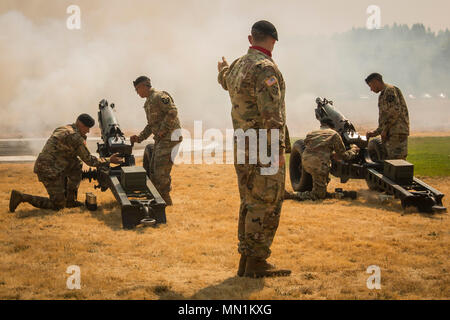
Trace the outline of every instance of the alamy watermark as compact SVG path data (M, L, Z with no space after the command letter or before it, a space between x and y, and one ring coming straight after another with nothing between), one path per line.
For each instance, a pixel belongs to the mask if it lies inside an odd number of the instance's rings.
M75 265L71 265L66 269L66 273L70 274L70 275L67 279L66 283L66 287L71 290L77 289L81 289L81 270L79 266Z
M371 30L376 29L381 29L381 9L379 6L375 5L371 5L367 7L366 13L370 15L367 19L366 24L367 29Z
M381 271L380 267L375 265L372 265L367 268L366 273L371 274L371 276L367 279L366 284L367 288L371 290L376 289L381 289Z
M72 30L77 30L81 29L81 10L79 6L77 5L71 5L67 7L66 12L66 13L71 15L66 19L66 25L67 29Z
M203 128L202 121L194 121L194 139L191 138L191 133L185 129L178 129L172 132L171 141L179 141L181 135L183 138L183 142L180 146L173 149L171 156L173 163L178 164L225 164L249 164L260 165L261 175L272 175L277 173L280 166L280 133L279 129L246 129L248 130L239 129L235 130L231 129L225 129L225 137L221 130L215 128L211 128L203 132ZM202 148L205 142L210 142L210 148Z

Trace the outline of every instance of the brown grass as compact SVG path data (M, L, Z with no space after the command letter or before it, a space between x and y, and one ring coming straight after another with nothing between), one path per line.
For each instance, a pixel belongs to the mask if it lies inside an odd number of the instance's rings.
M46 191L32 172L32 164L0 164L0 252L0 299L314 299L450 299L449 220L448 215L430 215L411 212L404 214L398 201L382 204L377 200L376 195L366 191L365 181L352 181L342 186L347 190L359 190L362 196L358 201L328 200L319 203L286 201L283 206L281 222L272 248L273 254L269 260L279 266L292 269L292 275L286 278L256 279L239 278L235 276L238 261L237 244L237 216L239 203L234 168L230 165L175 165L173 172L173 197L175 205L167 209L168 224L155 228L140 228L130 231L122 230L120 212L110 191L101 193L86 181L81 184L80 192L82 201L86 191L96 192L100 208L95 212L79 209L65 209L58 213L36 209L24 203L14 214L8 212L10 189L15 188L28 193L44 195ZM80 265L82 290L67 290L65 269L70 265ZM366 268L371 265L378 265L381 269L381 290L368 290ZM449 208L449 178L422 179L447 194L443 203ZM329 189L339 186L338 180L333 179Z

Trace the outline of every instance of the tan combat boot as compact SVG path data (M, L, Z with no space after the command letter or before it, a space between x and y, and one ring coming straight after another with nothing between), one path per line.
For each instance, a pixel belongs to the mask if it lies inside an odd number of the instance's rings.
M292 193L285 190L284 195L284 200L296 200L296 198L295 193Z
M171 206L173 205L172 200L169 193L165 194L161 194L161 196L166 203L167 206Z
M78 192L69 191L67 194L66 201L66 206L67 208L71 208L80 207L84 205L82 202L77 201L77 194Z
M240 277L244 276L246 266L247 256L242 254L239 262L239 266L238 268L237 275Z
M19 204L23 202L23 193L16 190L12 190L10 198L9 209L10 212L15 212L15 210Z
M266 277L273 277L288 276L291 274L291 270L283 269L277 269L272 265L270 264L264 259L252 257L248 257L247 260L244 276L249 277L255 278Z

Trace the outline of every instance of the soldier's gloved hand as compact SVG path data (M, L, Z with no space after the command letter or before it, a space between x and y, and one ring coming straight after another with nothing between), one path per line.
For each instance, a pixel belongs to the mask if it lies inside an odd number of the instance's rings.
M222 62L219 61L218 64L218 71L220 72L224 67L228 66L228 62L226 61L225 57L222 57Z
M124 159L121 157L119 157L119 153L117 153L113 154L110 158L110 162L114 164L120 164L124 162Z
M130 137L130 141L133 146L135 144L133 143L137 143L135 142L139 143L139 137L136 135L134 135Z
M352 150L352 154L350 159L353 159L357 157L359 153L360 149L358 146L354 145L352 145L351 150Z

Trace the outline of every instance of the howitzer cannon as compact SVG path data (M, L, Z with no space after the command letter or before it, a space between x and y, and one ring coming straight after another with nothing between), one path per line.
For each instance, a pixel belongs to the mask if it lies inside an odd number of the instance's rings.
M82 173L82 179L96 180L99 184L94 188L100 188L102 192L110 189L121 207L122 223L124 228L129 229L133 228L140 224L145 225L153 225L166 222L165 208L166 204L156 188L148 177L144 168L135 166L135 159L132 153L132 146L130 142L126 140L125 136L121 130L114 113L114 104L109 105L104 98L99 104L98 120L103 143L97 143L98 148L97 151L101 157L109 157L115 153L124 158L124 163L117 166L100 167L96 169L90 169Z
M353 143L360 148L359 155L350 161L331 159L331 174L340 179L342 184L351 179L365 179L370 190L385 192L400 199L403 208L414 206L421 212L446 212L446 208L441 204L444 194L414 177L413 164L403 160L388 160L380 138L373 138L368 142L365 136L359 135L352 123L348 120L333 106L333 102L326 99L317 98L315 113L317 120L328 123L339 133L348 150ZM298 140L293 144L290 160L290 178L293 189L299 192L312 190L312 178L302 167L302 154L305 148L304 140Z

